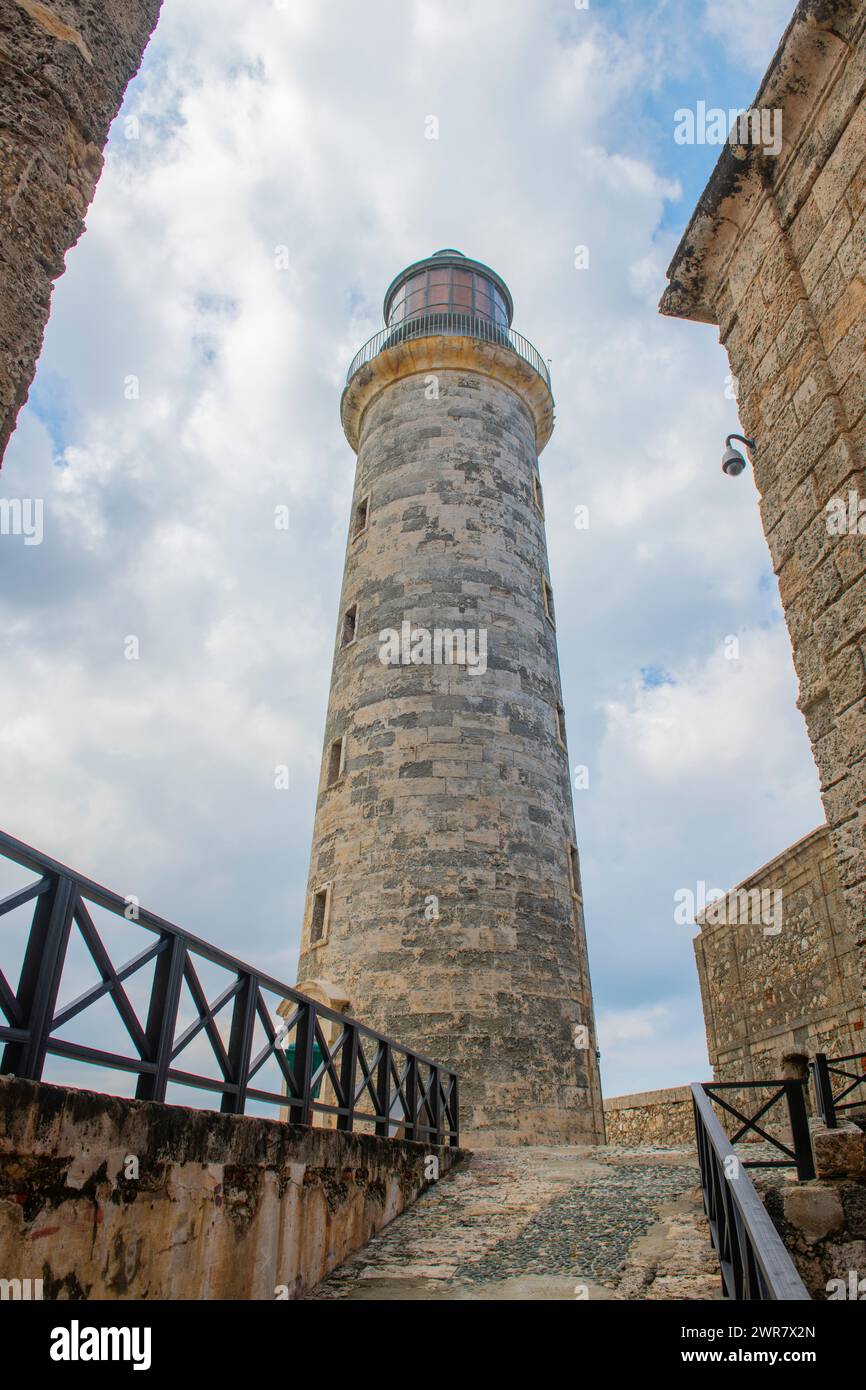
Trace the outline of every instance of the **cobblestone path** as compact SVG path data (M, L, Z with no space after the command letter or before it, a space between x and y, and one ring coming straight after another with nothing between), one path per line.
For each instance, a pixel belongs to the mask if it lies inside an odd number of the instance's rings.
M527 1147L481 1152L430 1188L419 1201L311 1292L309 1300L572 1300L579 1298L711 1299L719 1296L719 1275L701 1205L694 1149L646 1148L574 1148Z

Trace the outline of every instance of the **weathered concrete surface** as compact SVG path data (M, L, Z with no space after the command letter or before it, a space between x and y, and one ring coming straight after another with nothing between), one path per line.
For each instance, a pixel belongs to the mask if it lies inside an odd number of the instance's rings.
M647 1092L604 1098L605 1127L607 1143L611 1145L666 1145L693 1144L695 1137L693 1105L689 1087L681 1086Z
M545 610L544 583L549 577L543 516L533 493L542 393L552 406L547 385L512 352L459 338L463 370L448 366L449 339L430 336L363 369L345 393L344 422L359 446L352 517L367 498L366 527L348 541L340 613L357 605L357 638L335 650L299 972L302 989L337 988L353 1014L461 1074L461 1132L473 1148L496 1142L591 1142L604 1136L580 882L571 881L569 847L575 840L568 757L556 715L562 699L554 626ZM382 664L380 633L419 628L485 632L487 669L473 673L458 664ZM311 930L313 894L328 891L327 932L316 945ZM341 736L345 741L343 773L328 787L329 747ZM427 372L416 365L423 346Z
M775 858L699 917L700 932L694 942L710 1060L717 1080L750 1080L782 1076L785 1058L794 1054L844 1056L866 1049L862 995L854 936L850 929L829 830L823 825ZM779 930L767 931L760 920L743 920L746 894L782 894Z
M671 264L661 312L717 325L737 382L740 417L745 434L758 442L753 462L762 520L778 581L800 684L799 702L811 739L852 935L858 944L860 984L866 988L866 535L857 523L836 534L828 528L828 506L866 501L866 11L861 0L801 0L753 106L782 113L782 150L776 159L756 147L726 145Z
M617 1297L622 1300L669 1301L719 1300L723 1297L721 1276L717 1256L712 1248L700 1187L688 1190L671 1202L661 1203L657 1209L657 1219L644 1236L638 1238L630 1248L622 1275L617 1286Z
M414 1201L426 1185L424 1159L435 1153L443 1173L463 1156L462 1151L289 1125L266 1119L235 1117L0 1077L0 1268L5 1278L42 1278L46 1299L252 1299L297 1298Z
M480 1152L428 1190L414 1207L317 1287L312 1300L555 1301L630 1299L713 1299L719 1296L720 1278L700 1197L695 1153L684 1148L578 1146L566 1148L533 1146Z
M0 0L0 464L20 408L26 401L49 312L53 281L63 272L65 252L78 240L102 167L102 152L108 132L158 17L160 0L25 0Z

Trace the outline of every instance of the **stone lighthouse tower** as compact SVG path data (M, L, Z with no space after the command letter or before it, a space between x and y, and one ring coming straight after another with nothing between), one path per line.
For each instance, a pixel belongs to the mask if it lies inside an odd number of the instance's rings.
M299 966L299 986L460 1072L462 1130L469 1143L598 1141L604 1132L577 852L538 459L553 430L553 402L546 363L512 327L512 295L495 271L448 249L406 268L386 291L385 328L360 350L350 368L341 406L343 428L357 460Z

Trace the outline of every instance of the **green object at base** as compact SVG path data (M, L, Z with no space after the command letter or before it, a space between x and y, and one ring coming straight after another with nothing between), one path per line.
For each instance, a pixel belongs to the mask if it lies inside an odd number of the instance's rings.
M323 1061L323 1055L319 1044L315 1042L313 1048L312 1074L314 1074ZM290 1067L294 1074L295 1070L294 1063L295 1059L296 1045L292 1044L285 1048L285 1053ZM324 1079L324 1074L312 1089L312 1100L319 1100L322 1083Z

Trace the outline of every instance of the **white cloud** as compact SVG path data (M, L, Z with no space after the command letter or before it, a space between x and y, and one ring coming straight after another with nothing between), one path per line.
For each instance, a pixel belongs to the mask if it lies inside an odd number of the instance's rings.
M792 0L732 0L706 0L705 26L710 34L721 41L731 58L763 75L793 14Z
M762 785L774 785L801 762L802 729L792 701L796 690L786 629L780 622L769 629L720 634L717 643L702 660L686 660L682 669L673 669L676 683L633 689L626 700L611 701L605 706L606 732L601 751L602 765L608 757L641 768L658 786L686 786L710 780L718 773L727 774L735 791L738 782L748 793ZM730 660L725 653L725 638L736 637L740 655ZM807 763L802 764L800 782L810 791L813 782ZM790 716L780 721L777 712L787 706Z
M604 1011L599 1017L598 1024L600 1038L605 1048L615 1047L623 1043L629 1044L655 1036L660 1023L670 1018L670 1009L666 1004L655 1003L643 1008Z
M614 1096L688 1084L711 1077L698 999L691 995L677 996L623 1010L602 1010L597 1020L605 1096Z

